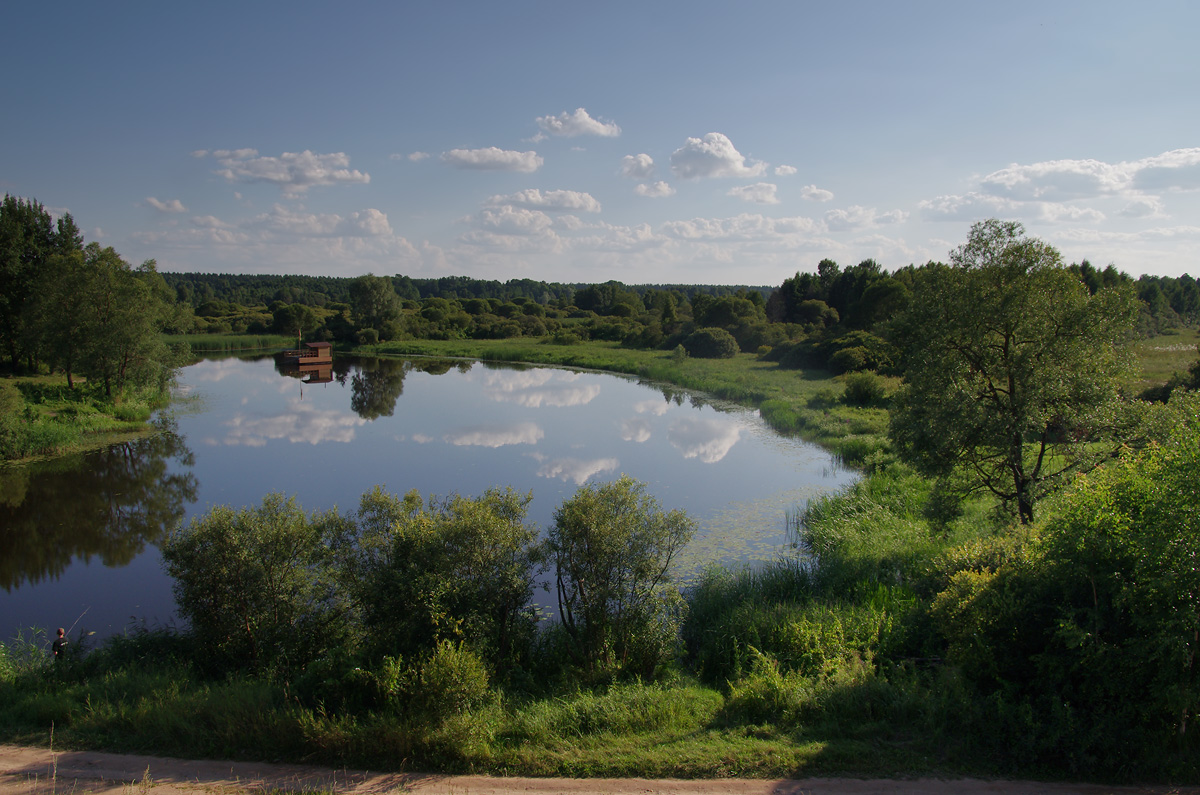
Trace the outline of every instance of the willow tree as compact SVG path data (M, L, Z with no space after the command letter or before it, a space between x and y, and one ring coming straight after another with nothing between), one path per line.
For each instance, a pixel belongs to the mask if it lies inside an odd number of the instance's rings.
M928 475L955 479L991 493L1015 510L1020 523L1033 522L1035 503L1067 474L1088 468L1115 452L1119 445L1119 388L1124 372L1118 346L1136 319L1137 299L1129 289L1109 288L1092 295L1077 275L1064 266L1059 252L1043 241L1026 236L1020 223L989 220L973 225L967 242L951 253L951 266L930 266L916 284L908 308L893 325L894 339L901 349L904 383L892 406L890 434L901 455Z

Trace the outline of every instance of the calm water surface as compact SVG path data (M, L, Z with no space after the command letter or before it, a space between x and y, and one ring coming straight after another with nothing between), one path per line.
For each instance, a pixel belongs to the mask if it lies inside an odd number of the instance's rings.
M212 505L253 506L272 490L295 496L305 510L354 510L362 493L377 484L395 493L476 495L495 485L534 493L527 519L545 529L555 509L582 484L602 482L627 474L643 482L666 509L683 508L701 527L680 563L683 575L710 561L751 561L772 558L786 546L785 515L813 496L841 488L854 479L818 447L772 434L754 412L681 391L614 375L538 367L511 367L459 361L354 359L342 357L330 373L309 375L310 383L280 369L274 358L206 360L183 370L179 397L156 436L37 467L0 468L0 634L10 636L20 628L70 626L109 635L133 623L163 624L175 621L173 596L156 545L166 528L204 514Z

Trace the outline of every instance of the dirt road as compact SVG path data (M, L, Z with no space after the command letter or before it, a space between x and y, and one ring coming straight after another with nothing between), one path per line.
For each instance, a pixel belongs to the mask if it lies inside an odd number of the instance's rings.
M294 765L220 761L194 761L157 757L86 752L52 752L45 749L0 745L0 795L90 795L97 792L124 795L195 795L208 791L232 793L277 790L363 795L374 793L409 792L421 795L529 795L564 793L571 795L718 795L865 795L872 792L893 795L1115 795L1142 793L1200 795L1200 789L1141 788L968 779L861 780L855 779L748 780L542 779L370 772Z

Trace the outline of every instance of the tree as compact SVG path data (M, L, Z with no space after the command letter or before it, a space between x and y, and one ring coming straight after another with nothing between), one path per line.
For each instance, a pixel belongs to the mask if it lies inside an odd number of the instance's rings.
M520 494L511 489L490 489L476 499L457 495L441 500L424 500L415 490L399 499L377 488L363 495L356 519L346 519L337 546L342 568L371 635L365 642L368 655L419 655L430 652L442 642L465 642L501 667L523 656L534 634L535 618L531 601L536 576L543 570L544 550L536 541L536 529L524 521L532 494Z
M352 280L350 287L350 300L352 317L356 329L372 328L382 331L386 325L396 324L401 314L401 303L390 279L367 274Z
M963 473L972 487L986 489L1016 510L1020 523L1033 522L1035 504L1066 474L1088 468L1116 450L1098 443L1115 438L1119 426L1115 409L1122 370L1116 347L1136 318L1137 300L1129 289L1104 289L1093 296L1076 275L1063 266L1058 251L1042 241L1025 236L1021 224L992 219L972 226L968 242L951 253L952 267L930 268L916 281L911 304L892 326L893 338L902 353L903 386L894 399L889 432L901 455L927 474L942 477Z
M23 354L32 363L38 340L30 334L33 304L39 290L47 285L45 266L50 258L81 249L82 238L71 216L67 213L55 224L49 214L39 202L6 195L0 205L0 343L6 347L13 369L17 367Z
M326 517L307 517L295 502L278 494L269 494L260 507L237 511L220 505L185 528L173 531L161 548L167 571L175 580L173 587L181 615L186 618L207 662L221 668L301 667L322 653L348 640L348 613L336 587L329 535L337 520Z
M647 676L671 655L677 635L679 593L667 590L671 564L677 551L692 538L696 524L680 510L664 513L657 501L645 493L645 486L624 475L616 481L594 487L583 486L555 512L547 543L555 566L560 617L576 661L592 672L626 672Z

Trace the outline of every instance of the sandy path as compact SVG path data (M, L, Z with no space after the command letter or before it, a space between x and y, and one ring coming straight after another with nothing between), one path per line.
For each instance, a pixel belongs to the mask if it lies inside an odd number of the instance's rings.
M864 780L850 779L752 780L543 779L372 773L367 771L262 763L178 760L170 758L86 752L52 752L45 749L0 745L0 795L61 795L101 793L172 795L194 795L206 791L298 790L356 794L396 792L410 792L425 795L513 795L520 793L569 793L573 795L647 795L651 793L711 795L730 793L737 795L864 795L871 792L892 795L1031 795L1042 792L1054 795L1092 795L1134 793L1200 793L1200 789L1140 788L967 779Z

